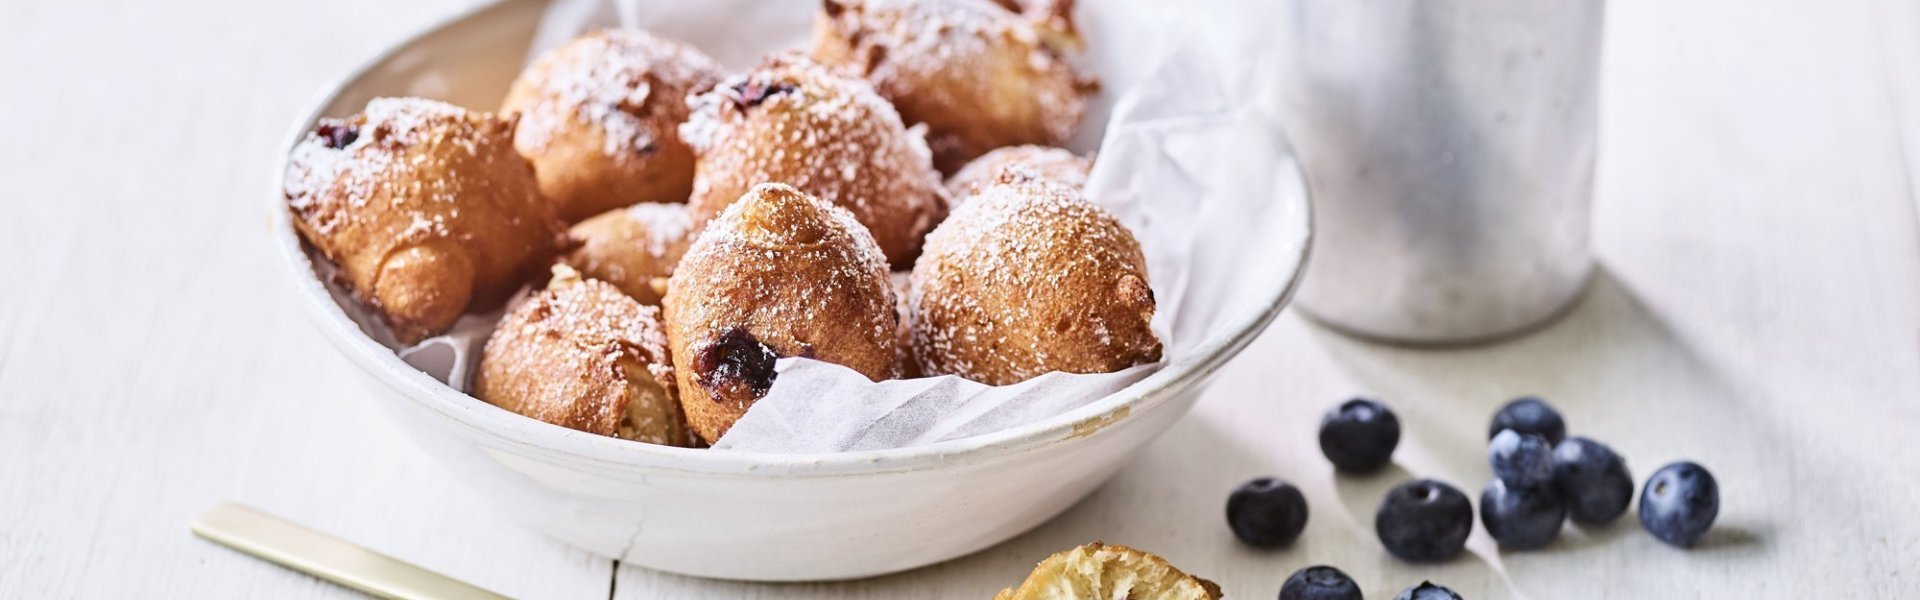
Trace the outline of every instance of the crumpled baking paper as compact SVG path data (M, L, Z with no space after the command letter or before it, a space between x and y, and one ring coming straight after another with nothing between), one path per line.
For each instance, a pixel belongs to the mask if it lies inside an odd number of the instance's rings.
M1300 207L1274 199L1302 188L1275 116L1274 60L1263 40L1272 21L1255 2L1233 2L1230 9L1210 3L1168 3L1155 0L1081 0L1075 14L1088 48L1073 60L1101 78L1102 85L1072 149L1098 155L1086 193L1128 225L1141 241L1159 307L1152 326L1163 341L1165 361L1107 374L1050 374L1015 385L993 387L950 376L875 383L845 367L808 359L780 359L776 383L713 448L778 453L818 453L905 447L978 435L1055 417L1134 385L1169 364L1198 360L1198 350L1233 333L1231 324L1265 308L1272 280L1292 277L1302 239L1290 231L1266 231L1273 223L1307 216L1273 214ZM733 69L747 69L772 50L806 47L817 2L805 0L557 0L547 9L528 59L593 27L631 26L691 43ZM465 317L452 332L400 351L403 358L461 390L498 313Z

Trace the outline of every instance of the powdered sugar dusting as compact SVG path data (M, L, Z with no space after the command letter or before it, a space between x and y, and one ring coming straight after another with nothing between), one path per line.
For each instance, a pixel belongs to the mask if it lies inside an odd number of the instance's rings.
M847 210L813 199L786 185L769 184L756 187L740 202L729 207L705 229L676 270L667 302L672 330L685 339L706 339L742 325L785 356L797 356L818 347L819 359L844 364L877 379L893 376L897 319L885 258L870 234Z
M331 234L350 214L349 208L365 207L373 198L384 173L400 168L429 168L434 157L421 153L404 153L405 148L438 142L475 158L482 155L476 145L488 123L451 104L416 98L378 98L370 101L361 114L346 120L326 119L293 150L285 190L290 207L321 235ZM409 180L403 197L426 203L455 203L467 182L456 178L440 178L427 181ZM450 214L433 211L412 211L401 237L417 240L428 234L446 235L445 218L459 215L455 207ZM335 148L323 131L334 127L354 130L351 143Z
M478 394L488 401L533 418L584 431L659 444L688 445L689 441L677 404L665 336L657 308L638 304L607 283L583 278L566 266L555 266L553 282L510 311L487 342L476 382ZM649 385L633 385L635 375L650 380Z
M517 140L526 150L545 150L555 132L575 126L599 127L604 133L603 154L620 161L646 155L661 142L661 137L675 135L673 127L686 117L685 96L711 86L723 71L716 62L689 46L637 30L614 29L592 32L539 58L523 75L508 109L522 114Z
M942 170L952 171L970 159L995 147L1025 143L1057 145L1071 137L1085 111L1086 97L1095 86L1092 79L1065 62L1060 55L1080 43L1065 12L1068 2L1030 16L1017 14L989 0L826 0L823 33L816 38L815 58L863 73L883 96L895 103L905 120L930 124L932 144Z
M679 132L698 157L694 193L690 202L696 223L712 218L753 186L765 182L783 182L846 209L869 230L894 265L908 264L917 253L922 238L944 214L947 199L921 132L906 128L893 108L863 81L839 75L796 55L788 54L774 56L751 72L729 78L708 92L689 99L693 112Z
M693 228L689 213L683 205L652 203L640 203L623 210L623 214L634 224L640 226L645 233L646 252L656 256L664 256L669 254L676 245L685 244Z
M1032 145L1021 145L996 149L969 163L949 179L946 185L956 204L964 201L965 197L997 179L1004 170L1015 169L1022 170L1037 178L1063 184L1077 189L1085 187L1094 161L1081 157L1066 149Z
M908 305L914 315L913 351L926 374L956 374L994 385L1011 384L1051 371L1104 372L1158 359L1159 343L1148 328L1153 309L1142 252L1130 232L1102 208L1083 199L1077 189L1017 172L1004 172L995 183L981 188L928 238L927 252L914 269Z
M715 286L743 283L756 287L753 297L772 298L781 296L783 292L766 286L778 282L737 276L785 263L827 267L828 271L814 284L796 289L801 303L790 305L772 302L756 306L756 311L776 321L797 321L828 312L826 304L835 300L866 298L876 300L884 298L886 310L860 310L860 314L873 316L862 323L839 323L890 335L895 320L882 317L893 312L894 304L885 257L868 231L846 209L816 201L759 204L779 213L749 215L750 203L742 202L729 207L690 248L686 259L725 265L707 272L708 283ZM785 186L767 185L755 189L751 195L772 193ZM812 216L795 212L817 210L832 223L821 223ZM884 294L873 294L876 282ZM798 193L789 188L785 193Z
M454 294L482 302L503 298L518 283L517 275L532 259L550 254L561 227L535 188L531 167L511 148L511 122L439 102L414 98L381 98L370 101L361 114L348 119L323 119L291 153L284 185L287 203L303 236L338 266L360 300L378 306L385 290L416 306L380 306L401 340L408 343L451 323L460 307L434 303L436 298ZM411 251L426 261L457 260L471 268L470 277L417 273L390 282L379 279L389 258ZM447 289L470 282L471 290ZM427 306L433 315L412 313ZM395 313L414 315L396 321Z
M402 147L420 144L439 125L471 131L463 110L446 103L414 98L378 98L369 102L362 114L349 119L325 119L292 151L285 191L291 208L302 214L313 213L309 223L322 235L332 232L343 212L329 207L330 189L339 184L337 192L346 206L363 207L372 199L375 175L394 168L398 153L376 151L375 144ZM423 231L433 229L436 215L415 214L413 229ZM476 153L468 135L444 136L470 154ZM414 155L407 166L420 166L427 157ZM333 131L347 131L351 134L338 134Z
M670 203L640 203L627 208L617 209L583 220L568 230L569 236L580 243L565 255L565 262L588 276L614 285L643 304L658 305L666 283L695 234L685 205Z

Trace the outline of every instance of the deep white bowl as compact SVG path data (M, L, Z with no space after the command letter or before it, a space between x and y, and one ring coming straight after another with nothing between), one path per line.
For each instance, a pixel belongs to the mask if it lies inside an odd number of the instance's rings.
M1234 316L1229 332L1127 389L1057 418L980 436L907 449L811 455L783 455L656 446L583 433L523 417L474 399L411 367L357 326L329 293L297 236L277 188L271 196L272 235L308 312L334 345L365 372L375 400L430 453L504 508L506 514L550 535L622 562L691 575L748 580L814 580L864 577L915 568L974 552L1017 535L1056 515L1114 473L1135 451L1186 412L1211 375L1263 330L1288 301L1305 255L1308 226L1305 188L1291 163L1287 163L1289 189L1274 189L1273 202L1298 204L1267 213L1278 222L1263 225L1290 253L1256 259L1275 268L1249 269L1260 297L1257 310ZM296 127L288 148L322 116L350 116L374 96L425 96L484 110L495 106L523 63L545 0L508 0L457 16L391 50L344 80Z

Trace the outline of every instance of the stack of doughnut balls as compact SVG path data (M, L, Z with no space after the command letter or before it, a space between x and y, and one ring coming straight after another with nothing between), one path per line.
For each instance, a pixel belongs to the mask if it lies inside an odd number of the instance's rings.
M1148 327L1155 308L1140 247L1130 230L1082 194L1092 160L1056 147L1074 135L1096 83L1064 59L1081 45L1063 0L1026 6L992 0L823 0L810 49L767 56L750 71L732 74L690 45L636 30L593 31L536 59L514 82L497 114L416 98L377 98L351 119L323 119L291 152L284 192L295 226L307 244L334 265L335 279L383 321L398 344L409 345L444 332L463 314L491 312L514 299L485 346L470 387L481 400L549 423L621 439L688 447L712 445L771 387L779 357L805 357L843 365L873 380L951 374L994 386L1016 383L1048 372L1105 373L1160 360L1161 344Z

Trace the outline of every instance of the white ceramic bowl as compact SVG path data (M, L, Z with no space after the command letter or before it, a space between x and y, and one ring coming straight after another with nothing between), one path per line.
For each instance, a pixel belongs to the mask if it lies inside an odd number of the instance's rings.
M1290 221L1271 227L1295 252L1261 259L1281 262L1272 281L1258 281L1259 309L1235 318L1231 331L1124 391L1054 419L1000 432L909 449L812 455L781 455L664 447L577 432L520 416L462 394L408 365L358 327L328 293L298 239L277 189L271 207L274 242L286 261L304 305L332 343L366 373L374 397L423 447L505 509L505 513L544 533L622 562L691 575L748 580L814 580L864 577L915 568L980 550L1023 532L1056 515L1113 474L1135 451L1185 413L1211 375L1266 327L1290 297L1304 253L1307 232L1305 188L1275 191L1275 201L1300 204L1275 213ZM492 108L520 69L545 1L508 0L454 18L393 49L344 81L296 128L288 147L320 117L352 115L373 97L407 95L437 98L468 107Z

